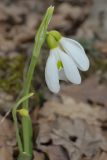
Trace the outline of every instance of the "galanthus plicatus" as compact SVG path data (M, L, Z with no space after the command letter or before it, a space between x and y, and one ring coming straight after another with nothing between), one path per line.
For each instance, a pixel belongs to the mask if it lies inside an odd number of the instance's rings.
M60 33L56 31L51 31L47 33L47 42L50 49L50 53L46 63L45 74L45 79L48 87L52 92L57 93L59 92L60 88L59 80L69 81L73 83L74 84L80 84L81 82L81 77L78 69L82 70L80 71L84 71L88 70L89 66L89 61L82 46L76 41L69 38L62 37Z

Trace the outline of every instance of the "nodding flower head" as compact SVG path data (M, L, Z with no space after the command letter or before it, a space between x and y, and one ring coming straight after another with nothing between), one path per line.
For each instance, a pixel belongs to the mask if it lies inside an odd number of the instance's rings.
M82 46L76 41L72 39L68 38L62 37L60 33L56 31L51 31L47 33L47 43L50 49L50 53L46 63L45 73L45 77L46 83L50 91L57 93L59 92L60 88L59 80L62 80L71 82L74 84L80 84L81 82L81 77L79 71L79 70L83 71L87 71L89 67L89 61Z

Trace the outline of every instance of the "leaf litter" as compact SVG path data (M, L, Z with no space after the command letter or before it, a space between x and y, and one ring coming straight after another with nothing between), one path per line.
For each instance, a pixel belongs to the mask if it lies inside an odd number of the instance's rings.
M34 139L34 160L42 160L46 159L55 160L107 160L107 104L106 99L107 95L106 88L106 72L104 74L98 74L94 76L88 77L86 81L85 80L81 86L67 86L64 84L62 84L62 91L56 96L52 95L49 93L45 93L46 102L41 109L34 109L31 113L33 124L34 133L36 132ZM25 53L28 55L30 55L34 37L35 32L41 20L42 15L45 10L50 3L56 5L55 13L53 17L52 23L50 25L50 29L57 29L63 33L63 35L68 35L69 37L72 35L77 37L77 39L89 40L92 44L94 42L93 46L99 50L100 54L106 57L107 52L106 45L106 5L106 1L94 0L95 1L89 0L88 1L82 0L71 0L63 1L65 0L51 1L37 1L35 4L35 0L28 1L24 1L20 0L14 2L10 0L5 0L0 3L0 57L11 57L12 54L21 54ZM7 117L0 125L0 159L5 160L9 159L10 160L17 158L18 151L16 143L15 134L12 123ZM7 110L7 106L13 104L14 98L3 90L3 87L0 91L0 109L2 114ZM90 50L89 54L93 57L94 52L91 45L85 50ZM102 60L101 67L103 63L106 59ZM0 68L0 74L4 74L1 70ZM104 69L106 71L106 63ZM96 39L95 42L91 40ZM0 118L2 121L2 115ZM92 65L95 63L93 61Z
M94 76L92 76L83 82L81 86L73 86L69 87L64 84L62 86L62 91L58 94L59 98L55 96L51 95L48 100L40 111L39 115L40 117L38 121L39 125L39 132L38 137L36 142L39 149L44 152L49 156L51 160L49 152L48 154L46 149L52 146L62 147L62 158L65 153L66 159L75 160L86 160L84 159L93 160L107 159L107 123L107 112L106 93L107 95L106 88L106 81L102 82L102 78L97 74Z
M13 150L16 146L15 130L14 129L12 122L9 120L5 119L3 122L1 121L3 117L1 115L0 117L0 159L3 160L7 160L5 159L12 160L13 160Z
M41 108L40 114L39 112L41 118L39 120L39 131L38 136L36 141L37 147L40 150L46 153L50 160L51 158L52 160L52 155L50 149L52 149L56 147L58 148L59 147L62 154L61 155L62 157L66 157L65 159L75 160L84 159L83 157L85 157L88 159L95 159L98 153L100 154L99 158L102 154L107 152L107 141L106 137L103 136L103 133L101 129L102 121L107 120L107 113L106 108L103 112L99 107L100 106L95 106L95 111L90 105L83 103L79 103L75 102L75 100L67 97L63 97L63 99L62 103L51 101L46 103L42 110ZM56 150L57 155L59 151Z

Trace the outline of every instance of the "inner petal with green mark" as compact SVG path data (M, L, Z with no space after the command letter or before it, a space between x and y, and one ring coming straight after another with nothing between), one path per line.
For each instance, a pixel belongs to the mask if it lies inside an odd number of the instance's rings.
M63 65L61 60L58 60L57 65L58 70L61 70L63 67Z

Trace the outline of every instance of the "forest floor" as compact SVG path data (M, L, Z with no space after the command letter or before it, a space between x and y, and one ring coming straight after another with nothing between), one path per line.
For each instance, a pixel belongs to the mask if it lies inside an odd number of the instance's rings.
M32 120L34 135L33 140L34 156L33 160L43 160L47 159L52 160L107 160L107 1L105 0L27 0L0 0L0 160L16 160L18 153L18 151L14 126L11 113L11 108L20 94L23 86L23 70L27 67L33 47L35 34L38 27L47 8L51 4L55 6L55 11L48 30L55 29L61 32L64 36L78 40L83 45L90 60L90 70L86 73L81 73L83 81L81 85L75 86L71 84L61 83L61 91L56 95L49 92L44 80L44 69L49 51L46 45L43 47L38 64L37 69L34 75L33 80L32 90L35 91L35 95L31 100L31 108L30 113ZM4 117L9 112L8 116Z

